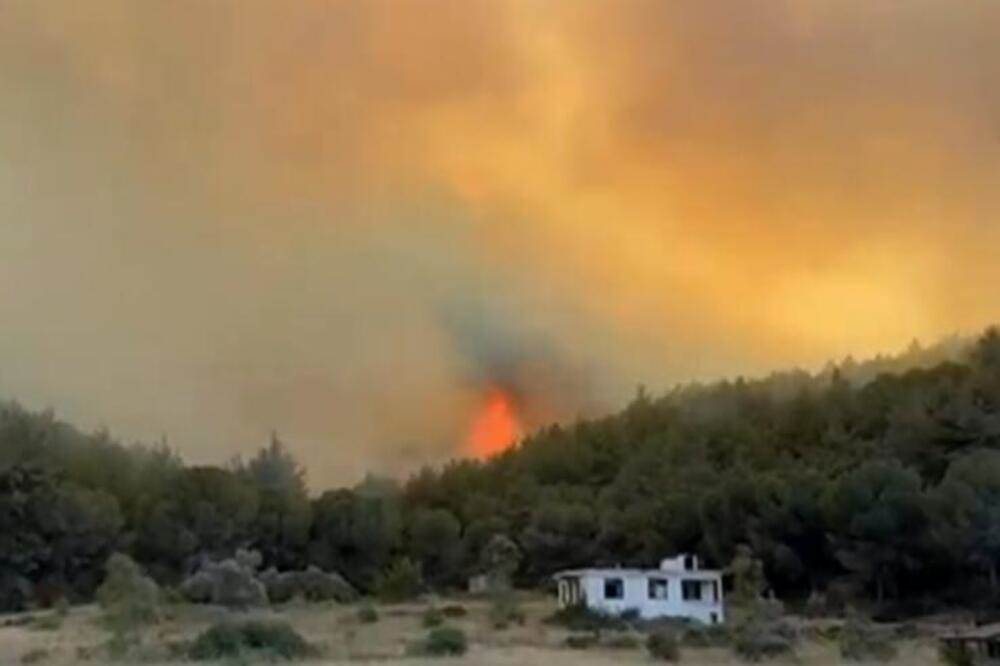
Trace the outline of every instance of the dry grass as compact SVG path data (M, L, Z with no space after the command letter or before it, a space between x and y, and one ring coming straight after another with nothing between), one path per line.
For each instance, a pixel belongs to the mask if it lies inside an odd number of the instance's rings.
M464 657L441 659L404 656L408 644L427 633L421 622L428 603L378 605L379 621L367 625L357 619L357 605L291 603L272 611L257 612L255 616L275 616L290 622L307 640L321 648L324 656L316 664L372 664L392 661L404 666L467 666L596 666L605 664L649 666L653 663L643 649L598 648L584 651L562 648L566 630L542 624L541 619L553 611L552 600L535 597L522 601L527 622L499 631L492 628L488 615L489 603L473 600L435 600L438 608L447 603L460 603L470 611L465 617L446 619L447 624L463 628L470 639L470 650ZM109 636L97 621L99 615L95 607L74 607L59 630L40 632L24 626L0 627L0 664L19 664L23 655L44 650L47 655L39 664L103 663L99 656L82 662L78 655L89 653L100 655L99 647ZM147 642L156 645L189 640L211 623L228 616L225 610L210 607L178 606L170 609L168 618L148 631ZM769 662L775 664L804 664L830 666L842 663L835 642L807 642L800 647L796 658ZM901 642L898 656L889 664L916 666L938 664L933 640ZM683 649L681 663L693 666L718 666L744 664L724 649Z

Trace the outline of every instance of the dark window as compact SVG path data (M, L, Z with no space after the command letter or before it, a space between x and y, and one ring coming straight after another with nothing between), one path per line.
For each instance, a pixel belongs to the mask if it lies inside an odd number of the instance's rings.
M719 581L712 581L711 586L712 592L712 596L714 603L719 601Z
M685 570L692 570L695 568L694 563L694 557L690 555L684 556L684 566Z
M695 580L682 580L682 598L685 600L702 600L702 585L701 581Z
M713 624L717 624L718 622L718 614L714 612L710 613L710 623Z
M648 598L654 600L664 600L668 599L668 580L663 578L650 578L648 581Z
M620 578L609 578L604 580L604 599L624 599L624 589L623 580Z

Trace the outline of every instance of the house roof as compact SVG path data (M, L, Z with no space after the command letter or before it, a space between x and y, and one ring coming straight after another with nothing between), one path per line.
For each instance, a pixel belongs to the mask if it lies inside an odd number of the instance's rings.
M983 640L996 639L1000 638L1000 623L994 623L973 628L968 630L942 636L941 638L945 640Z
M711 580L718 579L721 575L721 571L700 569L691 571L679 570L624 568L585 568L560 571L552 576L556 579L570 577L602 576L633 577L683 577L687 579L698 579Z

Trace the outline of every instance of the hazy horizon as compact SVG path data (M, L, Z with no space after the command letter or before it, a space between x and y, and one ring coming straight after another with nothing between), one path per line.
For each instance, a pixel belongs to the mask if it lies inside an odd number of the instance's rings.
M903 349L911 340L974 333L999 319L1000 247L1000 4L991 1L889 3L814 1L755 3L383 1L334 3L62 1L12 0L0 17L0 393L88 428L104 425L125 440L167 440L191 461L216 462L263 445L272 429L282 433L318 485L353 480L368 470L393 474L466 452L497 391L508 397L518 428L614 410L642 384L657 392L679 382L754 374Z

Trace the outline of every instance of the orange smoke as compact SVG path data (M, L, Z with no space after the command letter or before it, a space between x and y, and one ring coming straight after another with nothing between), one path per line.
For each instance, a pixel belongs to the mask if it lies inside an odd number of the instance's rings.
M520 433L521 429L516 413L514 402L509 394L500 389L492 389L485 398L479 412L472 423L467 442L467 447L471 454L480 458L487 458L501 452L514 444Z

